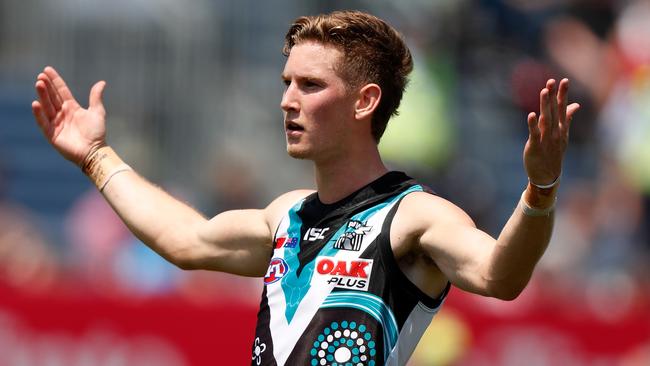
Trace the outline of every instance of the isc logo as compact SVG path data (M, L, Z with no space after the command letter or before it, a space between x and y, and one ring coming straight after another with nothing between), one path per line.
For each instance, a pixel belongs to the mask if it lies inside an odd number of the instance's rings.
M303 238L303 240L309 241L313 241L320 240L325 238L325 233L330 230L328 229L330 228L309 228L306 232Z
M373 261L364 259L346 260L341 260L331 257L318 257L316 264L316 269L317 273L326 279L326 283L338 287L361 290L367 290L371 274Z

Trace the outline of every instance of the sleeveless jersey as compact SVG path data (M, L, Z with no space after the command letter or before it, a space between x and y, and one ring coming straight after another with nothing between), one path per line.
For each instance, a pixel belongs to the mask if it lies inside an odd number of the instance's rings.
M449 289L449 285L438 299L431 298L409 281L399 268L390 245L390 226L400 201L406 194L425 189L403 173L390 172L344 199L334 204L322 204L315 193L305 198L293 206L279 224L274 239L275 248L265 277L252 356L252 365L325 365L354 366L405 365L432 318L439 309Z

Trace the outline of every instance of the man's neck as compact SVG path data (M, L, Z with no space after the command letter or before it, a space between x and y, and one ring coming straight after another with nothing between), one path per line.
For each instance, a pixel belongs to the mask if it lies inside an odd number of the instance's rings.
M351 156L333 162L325 163L315 163L315 175L318 194L320 201L327 204L336 202L346 197L354 192L385 174L388 170L384 165L377 150L367 154Z

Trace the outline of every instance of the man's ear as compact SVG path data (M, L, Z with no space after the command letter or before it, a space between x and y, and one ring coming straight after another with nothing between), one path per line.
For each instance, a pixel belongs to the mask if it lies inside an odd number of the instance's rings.
M370 83L362 87L359 91L358 98L355 104L355 117L359 120L367 118L371 116L378 106L381 98L381 89L378 85L374 83Z

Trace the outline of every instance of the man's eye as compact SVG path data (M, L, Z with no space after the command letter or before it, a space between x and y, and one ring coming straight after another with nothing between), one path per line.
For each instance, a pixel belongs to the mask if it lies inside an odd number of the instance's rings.
M312 81L306 81L305 84L306 87L311 88L320 87L320 84L317 83Z
M283 85L284 83L285 87L289 87L290 83L291 84L290 80L283 80Z

